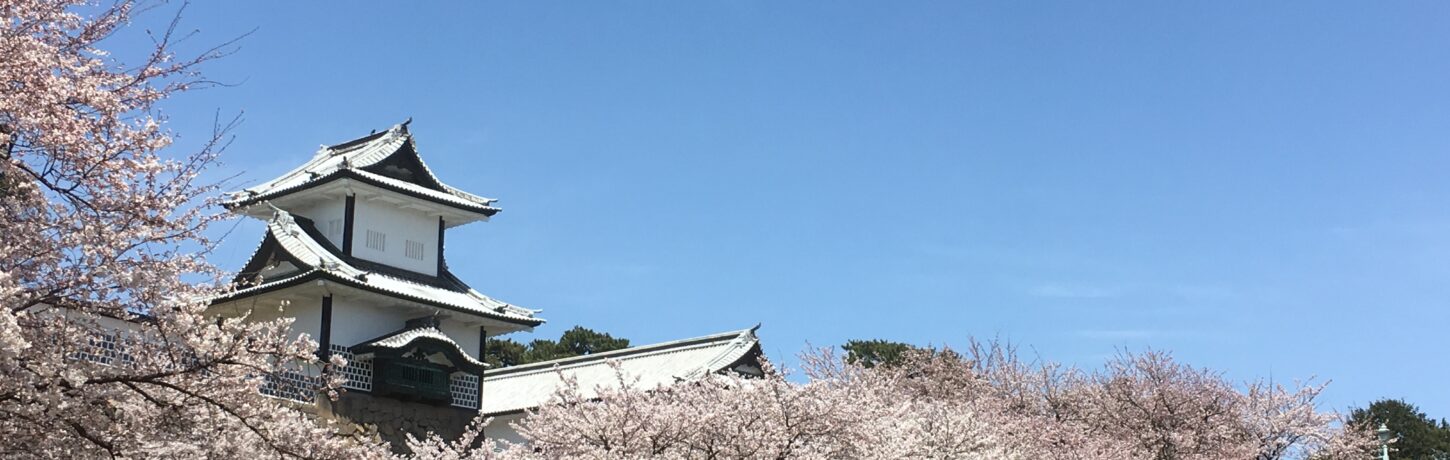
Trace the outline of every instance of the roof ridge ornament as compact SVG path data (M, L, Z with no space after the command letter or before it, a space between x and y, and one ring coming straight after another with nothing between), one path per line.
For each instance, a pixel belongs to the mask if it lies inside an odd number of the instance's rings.
M265 204L273 210L272 222L285 225L290 225L295 222L290 214L276 206L270 201L264 201Z
M411 123L412 119L410 116L408 119L401 123L396 124L389 128L388 133L389 136L392 137L408 133L408 125Z

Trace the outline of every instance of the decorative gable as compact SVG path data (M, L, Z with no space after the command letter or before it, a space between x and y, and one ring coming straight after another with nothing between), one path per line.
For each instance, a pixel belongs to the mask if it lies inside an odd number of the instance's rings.
M469 355L451 338L439 329L440 325L437 317L431 316L410 320L403 329L350 347L348 351L357 359L371 361L372 391L374 395L437 403L455 403L461 399L477 402L477 398L460 398L454 390L456 381L474 381L473 391L477 391L477 379L488 366Z

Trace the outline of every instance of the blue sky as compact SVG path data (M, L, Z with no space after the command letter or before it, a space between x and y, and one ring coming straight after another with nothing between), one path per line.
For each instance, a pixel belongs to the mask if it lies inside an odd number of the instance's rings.
M1437 417L1450 417L1450 334L1450 28L1450 5L1434 2L861 2L475 2L425 5L219 2L191 5L184 24L203 31L191 45L212 44L255 29L238 54L207 66L209 76L240 85L184 95L165 106L183 146L205 133L214 112L246 114L218 177L240 174L236 187L266 180L305 160L318 145L346 140L409 118L425 159L452 185L501 200L504 211L491 222L454 229L448 238L450 267L482 292L545 312L544 337L579 324L646 343L745 327L760 322L769 356L788 363L809 344L832 347L852 338L882 338L921 344L961 344L970 336L1007 338L1046 358L1092 368L1117 349L1170 349L1183 360L1240 378L1331 378L1325 403L1337 409L1386 397L1404 397ZM261 225L245 221L230 235L214 262L238 267L260 237Z

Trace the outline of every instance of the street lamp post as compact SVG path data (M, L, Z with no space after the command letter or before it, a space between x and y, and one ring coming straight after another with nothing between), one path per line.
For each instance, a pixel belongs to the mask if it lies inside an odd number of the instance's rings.
M1388 444L1390 440L1391 432L1388 428L1385 423L1382 422L1379 427L1375 432L1377 434L1381 447L1381 460L1389 460L1388 449Z

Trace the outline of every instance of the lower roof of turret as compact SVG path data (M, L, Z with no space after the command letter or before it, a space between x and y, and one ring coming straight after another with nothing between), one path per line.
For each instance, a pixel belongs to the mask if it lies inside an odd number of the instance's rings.
M545 320L534 316L538 312L494 299L468 287L445 269L435 276L411 272L343 255L316 230L309 220L278 210L268 222L268 232L262 243L237 278L236 289L212 299L211 304L219 304L318 281L329 282L409 302L475 316L531 327L543 324ZM271 260L287 261L293 268L264 279L260 274Z

